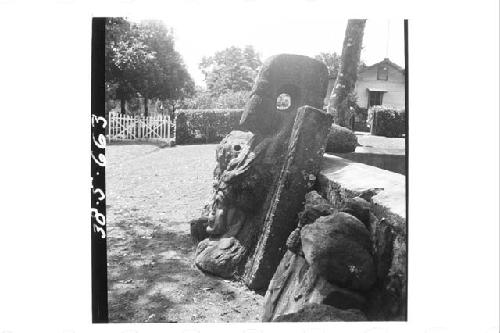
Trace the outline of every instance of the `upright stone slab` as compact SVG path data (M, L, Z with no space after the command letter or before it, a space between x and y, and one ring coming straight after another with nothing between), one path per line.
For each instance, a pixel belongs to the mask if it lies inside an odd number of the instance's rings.
M331 124L331 116L320 110L306 106L299 109L294 125L283 165L277 180L276 186L272 190L272 197L263 222L262 231L254 252L246 266L244 280L251 289L259 289L266 288L286 250L286 241L290 233L296 228L298 221L298 213L304 208L305 194L314 186L317 173L324 150L324 142Z
M304 196L314 183L319 170L327 133L331 123L331 116L321 110L328 83L327 69L324 64L308 57L295 55L278 55L267 60L260 72L240 123L243 131L232 131L217 148L217 164L214 174L214 195L203 217L192 222L192 230L196 231L195 239L204 238L204 233L198 231L206 227L208 237L202 240L198 245L195 263L200 269L223 277L241 277L251 289L265 289L284 253L287 236L297 225L297 215L303 208ZM290 105L284 109L277 109L277 98L282 92L290 96Z

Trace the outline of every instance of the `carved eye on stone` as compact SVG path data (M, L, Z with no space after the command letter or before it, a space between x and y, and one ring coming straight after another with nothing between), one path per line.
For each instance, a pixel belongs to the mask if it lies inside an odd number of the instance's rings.
M288 111L290 108L292 104L290 95L286 94L287 93L282 93L277 97L276 106L278 110L283 111Z

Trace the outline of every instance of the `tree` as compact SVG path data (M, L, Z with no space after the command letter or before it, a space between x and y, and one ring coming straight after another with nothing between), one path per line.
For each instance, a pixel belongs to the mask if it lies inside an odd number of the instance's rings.
M105 69L106 93L109 98L115 98L120 100L121 104L121 112L125 114L125 102L133 96L136 92L135 84L137 79L142 74L141 69L153 56L152 51L140 40L139 32L135 25L122 18L108 18L106 22L105 31Z
M190 95L194 92L194 83L186 68L180 55L174 48L174 40L172 31L166 28L162 22L158 21L144 21L139 25L140 33L140 38L148 47L153 53L153 57L150 62L145 63L143 70L142 80L137 82L137 88L144 100L145 117L148 115L148 100L155 97L165 101L174 111L178 101Z
M250 96L250 91L229 91L225 93L221 94L217 96L212 96L209 91L203 89L198 87L195 95L191 98L184 100L182 106L189 109L239 109L244 108L246 102Z
M362 19L352 19L348 21L344 39L339 71L329 103L328 108L328 112L334 115L334 122L341 126L345 126L348 122L347 116L349 115L349 101L355 86L358 71L364 31L366 20Z
M321 61L327 66L329 75L329 79L331 79L336 80L340 66L340 59L339 55L335 52L333 53L329 53L323 52L315 56L315 59Z
M150 98L157 98L167 101L175 101L191 95L194 90L194 83L185 67L181 55L174 49L174 38L171 30L167 29L161 21L144 21L139 24L134 24L122 19L109 19L107 23L106 48L107 52L106 61L107 86L115 89L117 98L121 100L123 114L125 101L137 93L143 98L144 106L144 115L148 116L148 103Z
M249 91L252 89L258 70L262 63L258 54L252 46L247 46L243 49L233 46L224 50L216 52L215 55L208 57L203 57L199 67L204 75L208 90L212 96L217 96L232 91Z
M340 57L336 52L332 53L322 52L321 53L315 56L315 59L323 62L327 67L329 75L329 79L335 81L337 78L340 66ZM358 68L358 72L363 68L365 67L365 63L361 60L360 59Z

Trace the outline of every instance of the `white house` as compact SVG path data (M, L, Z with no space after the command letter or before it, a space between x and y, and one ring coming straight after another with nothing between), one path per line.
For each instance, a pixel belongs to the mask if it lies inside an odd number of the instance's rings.
M374 105L390 105L399 108L405 108L405 70L385 57L384 61L368 66L362 67L358 73L355 89L358 99L357 104L364 109ZM331 93L335 82L331 79L329 83L326 102Z

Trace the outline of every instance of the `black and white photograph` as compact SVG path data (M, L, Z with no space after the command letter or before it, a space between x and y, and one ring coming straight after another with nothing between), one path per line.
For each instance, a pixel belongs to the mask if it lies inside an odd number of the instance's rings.
M2 128L2 207L0 253L0 333L48 332L65 333L96 332L131 333L172 331L182 333L350 332L355 333L492 333L500 331L500 111L499 1L440 1L220 0L46 0L0 0Z
M103 18L105 28L105 134L99 137L107 143L105 172L108 322L189 322L193 323L355 321L405 321L407 317L407 221L406 217L407 131L405 35L408 21L402 20L353 19L316 21L284 20L279 28L264 24L249 31L238 25L226 34L217 34L217 23L195 32L187 22L120 17ZM202 39L200 48L189 47Z

